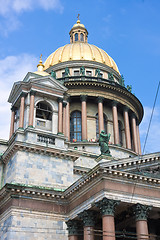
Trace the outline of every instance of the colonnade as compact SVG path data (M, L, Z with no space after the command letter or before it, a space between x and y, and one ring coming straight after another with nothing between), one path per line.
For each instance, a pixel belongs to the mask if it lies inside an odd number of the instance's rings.
M136 117L134 113L130 116L131 120L131 131L130 130L129 114L129 110L128 108L124 106L123 111L124 122L125 132L126 144L126 148L131 149L132 146L131 141L131 132L132 132L133 145L133 149L136 153L141 154L141 150L139 132L139 127L136 123ZM58 101L58 133L63 133L68 139L69 142L70 140L70 105L69 98L66 103L65 101L64 103L63 98L59 98ZM86 95L82 95L81 97L80 95L81 105L82 127L82 141L87 141L87 97ZM114 144L119 145L120 143L119 135L118 116L118 110L117 108L118 102L114 101L112 103L113 129L114 131ZM97 98L98 110L99 134L103 129L104 131L104 125L103 106L104 98L100 97ZM19 128L23 130L24 124L24 118L25 98L26 94L22 92L21 96L20 97L20 105ZM30 94L30 98L29 121L29 126L33 128L34 116L34 109L35 95L35 91L31 91ZM14 128L15 114L16 108L12 107L10 131L10 137L12 136L14 132Z
M136 153L141 154L141 149L139 133L139 127L136 122L136 117L134 113L130 115L131 121L131 125L130 127L129 114L129 109L125 105L123 109L124 126L125 130L126 146L127 150L132 148L131 137L131 131L132 133L133 145L133 149ZM70 104L68 99L67 103L63 103L63 99L62 98L58 100L59 104L58 117L58 131L59 133L63 133L68 139L70 142ZM81 97L80 95L81 105L82 129L82 141L87 141L87 97L86 95L82 95ZM118 120L118 102L114 101L112 103L113 129L114 135L114 144L119 145L120 143L119 131ZM103 97L99 97L97 98L98 110L99 134L103 129L104 131L104 124L103 105L104 99Z
M99 216L98 212L96 212L92 210L85 210L81 213L77 215L81 221L75 220L70 220L66 222L68 231L68 239L71 240L75 240L82 239L82 238L79 237L83 235L83 236L83 240L96 240L95 231L95 225L97 220L97 216ZM105 198L103 198L103 199L96 203L95 204L96 206L100 211L102 218L102 234L103 240L115 240L116 238L115 223L115 216L116 206L120 204L120 201L113 200ZM138 203L138 204L132 206L133 217L134 215L133 221L135 221L136 228L137 240L145 240L149 239L148 227L147 220L148 215L151 208L150 206L143 205Z
M24 127L24 119L25 103L25 98L27 94L27 93L22 92L20 98L20 108L19 112L20 110L19 119L19 124L18 128L21 129L25 128ZM29 117L29 122L28 126L31 127L33 127L34 119L34 110L35 96L36 92L34 91L30 91L30 100ZM12 107L11 110L11 120L10 129L10 133L9 137L11 137L13 134L15 130L14 124L15 120L15 114L17 110L17 108L16 107Z

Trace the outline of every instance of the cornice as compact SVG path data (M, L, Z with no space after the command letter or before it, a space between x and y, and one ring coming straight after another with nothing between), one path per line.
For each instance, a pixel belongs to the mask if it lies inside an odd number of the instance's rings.
M51 148L38 145L34 144L26 143L28 144L20 142L16 141L17 142L13 142L4 153L1 158L4 163L8 162L11 157L15 152L19 151L23 151L30 152L38 154L42 154L55 157L63 158L74 161L80 156L76 153L73 153L68 151L62 150L55 148Z
M121 76L119 73L112 68L102 63L97 62L93 61L79 60L75 60L73 61L68 61L60 63L57 64L52 66L45 70L45 71L49 73L53 70L54 71L62 70L66 68L65 67L71 68L84 66L89 68L93 68L94 69L99 68L104 71L111 72L120 80Z
M110 84L103 82L93 81L89 81L85 80L87 81L69 81L65 82L65 85L68 89L68 93L71 97L74 96L78 96L81 94L83 86L86 90L82 93L85 94L89 96L102 97L106 99L113 100L117 99L116 100L125 106L126 106L136 113L136 115L139 120L139 122L141 122L143 115L143 107L141 103L138 99L137 97L136 97L126 89L118 84L112 83L114 84ZM94 87L96 91L93 90Z

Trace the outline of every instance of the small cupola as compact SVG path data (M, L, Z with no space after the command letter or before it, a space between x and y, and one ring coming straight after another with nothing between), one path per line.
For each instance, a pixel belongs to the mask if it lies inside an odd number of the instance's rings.
M69 33L70 37L70 43L81 42L87 42L88 34L88 32L84 25L80 23L79 16L80 16L79 13L77 18L78 18L76 25L75 23Z

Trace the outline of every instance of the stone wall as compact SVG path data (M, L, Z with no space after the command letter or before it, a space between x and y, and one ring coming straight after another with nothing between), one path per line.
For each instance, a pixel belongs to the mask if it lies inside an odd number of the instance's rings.
M67 240L68 238L68 234L66 229L65 218L64 216L48 213L42 213L34 211L32 212L25 210L18 209L14 209L7 212L1 216L0 221L0 239L3 240L46 240Z
M39 154L20 151L18 151L9 161L6 165L4 171L4 184L7 183L19 183L23 184L41 186L46 187L50 187L64 189L68 187L69 185L73 183L73 161L71 160Z

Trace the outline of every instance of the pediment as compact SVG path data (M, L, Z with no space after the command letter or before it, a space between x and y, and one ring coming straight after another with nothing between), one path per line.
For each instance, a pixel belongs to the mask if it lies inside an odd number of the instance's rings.
M62 91L65 92L63 91L67 91L67 88L65 87L60 83L56 80L49 76L45 76L45 77L36 78L35 80L35 78L30 80L30 82L36 84L36 85L50 88Z

